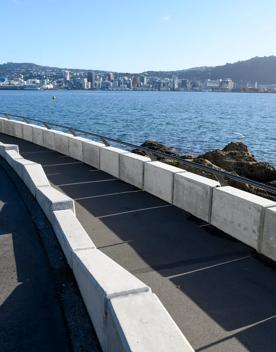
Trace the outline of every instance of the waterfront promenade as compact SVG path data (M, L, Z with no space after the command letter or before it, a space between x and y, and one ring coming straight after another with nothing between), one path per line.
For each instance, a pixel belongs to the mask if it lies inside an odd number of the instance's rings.
M276 270L256 257L253 250L209 225L193 217L189 214L153 196L88 165L58 153L13 137L0 134L0 142L18 144L22 157L40 163L52 184L75 200L77 216L97 247L151 287L158 296L196 351L275 351L276 337L271 333L276 327L276 305L275 301L276 289Z
M34 351L62 351L67 352L71 351L70 344L66 329L62 310L60 306L48 261L29 213L11 181L0 165L0 277L1 281L0 298L0 352L17 351L23 352Z

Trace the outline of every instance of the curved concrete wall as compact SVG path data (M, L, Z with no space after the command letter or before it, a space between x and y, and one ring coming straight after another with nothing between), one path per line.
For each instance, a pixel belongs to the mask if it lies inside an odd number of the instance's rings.
M37 200L48 219L51 223L68 263L72 269L84 301L102 347L103 351L152 352L158 351L163 352L190 352L194 351L187 340L156 296L152 292L150 288L96 248L94 244L77 219L75 215L74 201L51 186L41 166L31 161L22 158L16 145L6 145L0 142L0 155L5 159L24 182ZM69 142L70 135L62 135L51 131L54 136L52 140L55 147L58 136L62 136L62 143L58 142L58 148L69 152L70 148L62 145L67 139ZM9 131L11 131L11 121L7 123ZM0 129L4 126L0 118ZM17 124L16 131L21 131Z
M152 194L174 205L215 226L272 259L276 261L276 236L274 228L275 211L270 209L276 207L276 203L271 201L231 187L221 187L218 182L157 161L151 161L148 157L144 157L113 147L107 147L103 144L69 134L32 125L17 121L0 118L0 127L2 132L13 136L17 136L70 156L102 170Z

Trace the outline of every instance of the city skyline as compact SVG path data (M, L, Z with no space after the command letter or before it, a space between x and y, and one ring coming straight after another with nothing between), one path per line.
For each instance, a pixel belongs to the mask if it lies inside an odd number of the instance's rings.
M136 73L152 70L179 70L193 67L222 65L227 62L234 62L257 56L269 56L276 52L276 45L271 35L276 29L274 18L276 4L270 0L260 3L256 1L225 1L211 0L207 2L175 0L171 2L153 0L149 3L144 0L128 2L124 0L96 1L80 0L58 1L50 0L39 2L32 0L3 0L1 4L1 23L7 35L2 35L1 42L2 54L0 58L1 62L37 62L43 65L62 67L77 67L88 69Z

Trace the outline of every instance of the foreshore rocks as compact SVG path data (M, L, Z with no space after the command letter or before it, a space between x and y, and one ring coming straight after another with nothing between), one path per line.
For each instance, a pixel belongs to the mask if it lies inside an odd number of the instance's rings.
M180 161L170 159L170 156L177 156L184 160L189 160L199 164L205 165L214 169L225 171L237 175L245 177L252 180L268 184L276 187L276 169L271 164L264 162L259 162L250 151L248 147L243 142L232 142L228 144L222 149L218 149L212 150L200 155L182 155L175 150L175 149L154 141L147 140L140 146L149 149L146 151L143 149L136 149L132 151L141 155L155 156L157 160L159 160L198 174L217 179L214 175L205 171L196 168L193 164L184 166ZM264 191L259 190L255 187L239 183L231 180L220 177L219 181L223 184L228 184L251 192L259 195L266 196ZM165 153L168 157L162 157L161 155L155 154L156 152ZM153 153L150 152L152 149Z

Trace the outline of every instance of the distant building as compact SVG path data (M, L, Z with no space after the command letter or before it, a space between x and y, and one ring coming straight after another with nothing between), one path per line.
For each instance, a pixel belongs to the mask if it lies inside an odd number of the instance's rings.
M94 71L90 71L92 72L88 72L87 77L87 79L91 86L91 89L94 89L95 87L96 75Z
M64 73L64 79L65 81L69 81L70 79L70 72L67 70L65 70Z
M229 91L233 90L235 85L233 81L232 80L228 78L229 79L225 79L221 80L220 84L220 88L223 90L229 90Z

